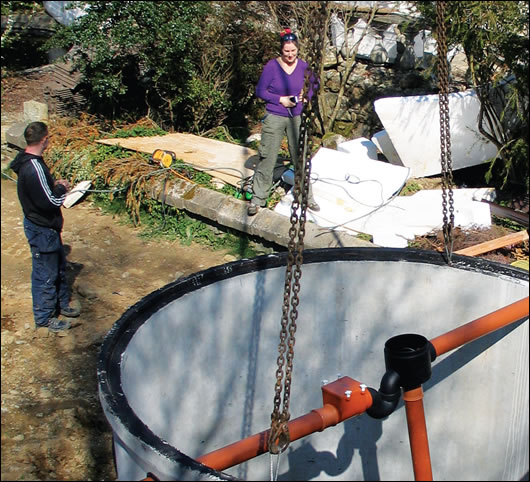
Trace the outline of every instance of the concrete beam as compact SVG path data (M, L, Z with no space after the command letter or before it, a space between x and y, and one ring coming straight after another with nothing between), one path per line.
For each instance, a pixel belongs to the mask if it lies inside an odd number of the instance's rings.
M164 189L163 181L153 185L150 192L150 197L172 206L209 219L223 226L272 242L281 246L288 247L289 239L289 232L291 225L290 219L269 209L260 209L256 215L251 217L247 215L247 202L226 195L184 180L168 181ZM304 245L305 249L336 247L374 247L373 243L358 238L343 231L334 231L327 228L322 228L311 222L307 222L305 226Z

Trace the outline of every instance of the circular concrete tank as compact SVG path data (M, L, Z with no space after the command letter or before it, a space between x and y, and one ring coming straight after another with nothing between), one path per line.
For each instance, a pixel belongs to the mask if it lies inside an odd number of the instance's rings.
M162 480L270 480L270 456L265 454L219 473L194 461L199 456L269 428L272 409L287 254L283 253L239 261L208 269L164 286L136 303L115 323L102 345L98 368L100 402L113 431L116 466L119 480L141 480L150 472ZM388 339L401 333L416 333L430 339L528 296L528 271L483 260L454 255L449 267L439 253L417 250L377 248L342 248L305 251L302 272L290 406L291 420L322 406L321 383L346 375L377 390L385 370L383 347ZM432 376L424 385L424 405L434 480L519 480L528 474L529 371L527 318L438 357L432 364ZM280 459L278 480L414 480L404 405L401 399L394 413L379 421L364 414L291 443Z

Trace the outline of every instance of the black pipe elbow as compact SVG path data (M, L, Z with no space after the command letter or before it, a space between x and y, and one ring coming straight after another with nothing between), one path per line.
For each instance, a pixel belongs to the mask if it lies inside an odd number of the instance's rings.
M366 413L373 418L378 419L384 418L391 414L396 408L401 395L400 380L399 374L393 370L387 370L381 381L379 391L368 387L373 401L372 406L366 410Z

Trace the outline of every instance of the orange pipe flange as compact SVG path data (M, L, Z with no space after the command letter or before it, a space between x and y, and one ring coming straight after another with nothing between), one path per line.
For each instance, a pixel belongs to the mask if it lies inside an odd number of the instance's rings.
M518 301L484 316L459 327L435 338L430 341L434 347L437 357L464 344L512 323L523 318L529 314L529 296Z
M364 385L348 377L344 377L336 381L322 387L324 402L323 406L293 420L288 422L289 436L291 442L327 428L366 411L371 406L373 402L370 392ZM201 456L195 460L215 470L221 471L267 452L270 429L261 432Z
M405 405L410 444L415 480L432 481L432 472L429 448L426 424L423 403L423 391L421 385L420 387L404 392L403 397Z

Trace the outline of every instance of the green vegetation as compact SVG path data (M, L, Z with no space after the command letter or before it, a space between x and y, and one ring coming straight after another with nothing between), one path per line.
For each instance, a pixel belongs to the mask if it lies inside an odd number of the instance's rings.
M500 190L507 188L518 194L529 194L529 179L528 175L529 161L528 138L529 60L528 54L529 44L529 3L525 1L490 1L486 2L466 1L446 2L446 21L448 50L458 45L463 48L469 67L469 82L476 91L482 106L479 122L479 131L498 147L500 153L492 161L485 180ZM436 30L435 2L415 2L431 29Z
M408 180L400 193L401 196L406 196L411 195L421 190L422 189L421 185L416 182L413 180Z
M369 234L365 233L359 233L356 237L362 240L364 240L372 242L373 240L373 236Z
M169 240L178 239L184 246L195 242L215 250L223 249L240 258L249 258L258 255L257 251L252 247L252 243L247 236L229 229L219 230L200 220L192 217L181 211L153 200L148 200L141 215L143 230L141 236L150 239L162 238Z
M1 43L2 75L7 71L12 70L17 70L37 66L47 62L47 57L45 51L38 48L43 44L43 39L34 38L26 34L27 30L33 17L44 12L42 2L28 1L1 1L2 28ZM19 22L15 25L15 18L24 16L27 20L26 24Z
M61 28L48 45L67 48L76 46L73 61L84 77L85 94L92 102L93 111L115 119L128 115L147 116L166 129L184 130L197 133L219 126L228 118L232 125L247 128L245 114L253 110L254 90L265 56L270 56L271 34L266 33L261 26L265 17L260 2L239 2L177 1L165 2L137 1L133 2L113 1L90 1L88 11L74 26Z
M83 76L82 91L91 102L90 111L111 126L106 136L117 137L159 135L174 131L192 132L229 142L241 143L263 114L263 103L255 98L254 90L264 63L278 53L277 31L294 22L299 28L301 56L307 59L311 18L314 13L312 2L254 2L164 1L154 2L89 1L87 13L72 27L62 27L45 47L71 48L71 58ZM528 167L528 2L491 1L493 2L447 2L446 20L448 49L462 45L469 65L469 85L476 88L483 107L480 130L499 147L499 156L491 162L485 176L486 185L517 195L528 195L529 186ZM154 176L176 175L150 162L147 154L134 154L112 146L90 147L66 136L66 131L61 134L68 141L61 146L50 147L49 154L56 171L74 182L91 179L98 192L93 197L111 203L123 201L135 224L148 224L142 219L147 185ZM171 169L197 183L217 191L210 173L197 170L178 160ZM4 1L2 5L2 15L21 13L29 15L43 11L42 2L20 2ZM414 2L423 16L422 27L436 32L435 2ZM2 34L2 69L9 65L10 44L20 51L19 37L6 29ZM151 123L114 128L119 122L148 118ZM411 194L422 188L414 182L407 184L401 194ZM227 185L220 191L237 196L239 190ZM102 136L91 131L81 134L76 134L93 140ZM352 10L352 21L368 15ZM284 143L280 155L286 157L288 153ZM189 227L184 233L201 232ZM154 213L153 207L146 205L147 213ZM277 201L272 195L269 204Z
M504 218L494 215L492 215L492 222L496 225L501 226L515 232L521 231L527 229L527 228L516 221L508 218Z
M116 130L112 135L113 138L142 137L157 136L161 136L167 134L167 132L157 126L153 127L135 126L134 127L121 129Z
M150 154L133 152L118 146L97 144L92 141L102 136L92 121L80 122L79 129L87 135L81 139L77 132L72 132L68 121L51 122L50 129L52 144L46 154L55 176L68 179L74 184L87 179L92 181L90 199L106 213L119 216L121 222L129 223L142 228L142 236L151 239L162 238L172 240L177 239L184 244L195 242L213 249L223 249L238 257L253 257L263 251L251 238L237 231L212 225L209 221L194 217L169 205L154 200L147 195L152 183L183 177L196 184L235 197L239 190L227 184L220 188L213 183L211 174L196 169L177 158L167 170L150 159ZM115 137L159 135L165 132L150 122L141 121L135 124L122 126L114 131L104 133L106 137Z

